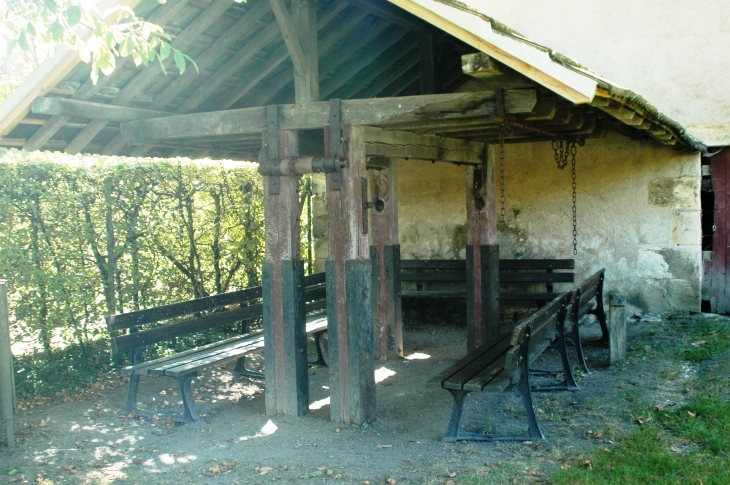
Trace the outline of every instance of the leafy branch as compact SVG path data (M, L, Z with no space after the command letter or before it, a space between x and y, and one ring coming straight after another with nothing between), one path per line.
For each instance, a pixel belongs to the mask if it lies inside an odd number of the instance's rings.
M5 11L0 14L0 34L8 40L7 49L8 56L17 49L29 53L37 42L50 47L65 45L77 51L82 61L91 64L90 78L95 85L98 81L100 71L105 75L111 74L116 67L118 58L130 57L136 66L147 66L157 59L163 72L168 73L163 62L171 56L181 75L186 70L188 61L198 70L197 64L188 56L171 45L172 38L161 26L139 19L130 7L118 6L103 12L90 0L7 0ZM157 0L162 4L167 0Z

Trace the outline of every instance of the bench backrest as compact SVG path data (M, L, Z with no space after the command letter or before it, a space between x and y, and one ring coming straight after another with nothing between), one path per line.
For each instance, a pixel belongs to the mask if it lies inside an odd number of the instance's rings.
M567 305L573 296L574 292L567 292L560 295L534 313L518 321L514 326L512 332L493 342L486 343L471 352L434 378L445 388L457 389L480 390L489 384L496 375L510 376L518 372L519 352L529 328L530 336L528 351L531 359L543 352L553 338L558 321L565 318Z
M575 281L575 275L573 271L554 272L554 270L573 270L575 266L575 259L500 259L499 264L500 275L499 279L500 283L544 283L548 292L553 292L553 283L571 283ZM401 260L400 280L411 282L466 282L466 260Z
M243 321L262 316L262 287L258 286L232 292L200 298L143 310L109 316L105 317L111 339L113 352L122 352L214 328ZM308 313L326 308L326 296L325 273L319 273L304 277L306 310ZM138 328L191 315L191 317L155 326L145 330ZM119 334L129 328L131 333Z
M594 301L599 305L603 305L603 285L606 269L603 268L579 284L575 289L579 291L580 297L580 301L578 305L578 317L581 317L587 313L593 307Z

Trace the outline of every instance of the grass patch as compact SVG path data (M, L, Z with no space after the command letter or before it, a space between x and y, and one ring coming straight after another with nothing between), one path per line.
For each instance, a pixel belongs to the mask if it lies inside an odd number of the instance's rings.
M684 360L698 362L718 359L697 386L697 391L690 402L677 408L663 409L644 406L643 415L650 417L645 424L629 435L619 439L618 445L611 449L603 448L587 454L571 462L568 468L557 472L552 479L555 485L573 485L654 484L658 485L684 483L708 485L724 485L730 483L730 401L728 397L730 366L730 327L725 320L697 317L674 318L683 337L675 355Z

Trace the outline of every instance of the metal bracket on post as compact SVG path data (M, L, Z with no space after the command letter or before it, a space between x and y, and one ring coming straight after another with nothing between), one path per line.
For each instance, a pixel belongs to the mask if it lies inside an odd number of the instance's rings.
M336 156L342 159L346 159L345 148L345 134L341 124L341 103L339 99L331 99L329 102L329 126L330 138L329 155ZM329 173L331 184L331 190L341 190L342 186L342 175L341 171L335 171Z
M267 133L266 146L264 160L260 162L264 164L270 161L274 161L279 162L279 146L278 123L278 105L269 105L267 108ZM280 176L271 174L269 177L269 195L280 195Z

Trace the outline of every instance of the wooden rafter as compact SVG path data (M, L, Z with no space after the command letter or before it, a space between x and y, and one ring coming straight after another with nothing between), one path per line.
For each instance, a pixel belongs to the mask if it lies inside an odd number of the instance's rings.
M235 0L216 0L197 17L171 42L172 47L183 50L214 22L233 4ZM113 104L122 105L126 104L153 81L155 77L163 73L159 64L153 64L144 69L131 80L126 85L112 102ZM92 141L105 125L105 121L93 121L74 138L64 150L68 153L79 153L86 145ZM172 59L164 62L172 63Z
M380 99L342 100L342 123L353 125L374 125L404 123L428 120L443 120L493 116L496 106L494 92L478 92L420 96ZM263 132L266 128L266 107L258 107L171 117L122 123L122 133L126 140L144 142L151 139L166 139ZM314 102L300 105L279 105L279 129L288 130L319 129L329 126L329 104L325 102ZM530 111L535 103L515 103L513 111Z

